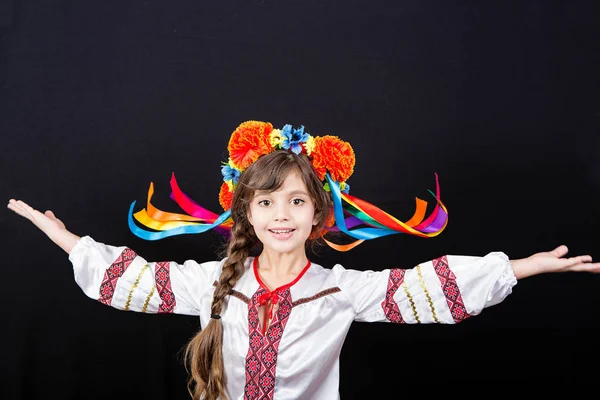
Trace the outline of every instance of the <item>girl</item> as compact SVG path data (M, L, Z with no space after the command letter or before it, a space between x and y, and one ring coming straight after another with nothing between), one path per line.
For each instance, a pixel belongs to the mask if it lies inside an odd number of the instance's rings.
M409 222L402 223L370 204L348 194L349 186L346 182L354 168L354 153L349 144L331 136L316 137L287 125L279 131L266 122L247 121L235 130L229 142L229 159L222 169L224 179L219 199L225 211L222 215L210 214L183 194L172 179L173 197L190 215L165 213L151 205L152 185L149 192L147 208L130 216L130 227L135 234L149 240L217 228L228 235L227 257L220 261L202 263L148 262L128 248L109 246L71 233L50 210L42 214L22 201L10 200L7 208L28 219L70 255L77 283L89 297L119 309L153 313L178 313L199 316L202 328L186 347L186 359L190 377L189 391L193 399L338 399L339 357L344 339L352 321L407 323L457 323L505 299L519 279L547 272L581 271L600 272L600 265L586 255L568 258L566 246L514 261L497 251L483 257L446 256L406 269L375 271L346 270L339 264L330 269L311 263L307 256L306 245L320 239L338 250L347 250L367 239L400 232L427 237L438 234L445 228L447 213L439 198L434 212L424 220L424 203L418 203L417 212ZM343 232L356 240L353 244L339 245L325 238L325 233ZM134 218L153 230L137 228Z

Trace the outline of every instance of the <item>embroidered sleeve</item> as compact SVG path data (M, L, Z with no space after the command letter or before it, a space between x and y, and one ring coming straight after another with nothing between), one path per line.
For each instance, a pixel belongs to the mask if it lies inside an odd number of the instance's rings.
M340 275L342 291L347 293L355 308L357 321L374 322L378 321L400 323L457 323L480 313L484 308L500 303L512 292L512 288L517 282L508 258L504 253L494 252L483 257L463 256L444 256L418 265L409 269L390 269L379 272L369 271L345 271Z
M148 262L129 248L112 246L97 242L88 236L83 236L69 253L69 259L73 264L75 280L86 295L104 304L123 310L150 313L173 313L191 315L199 315L199 306L200 298L204 292L211 289L219 262L212 262L199 264L191 260L181 264L173 262Z

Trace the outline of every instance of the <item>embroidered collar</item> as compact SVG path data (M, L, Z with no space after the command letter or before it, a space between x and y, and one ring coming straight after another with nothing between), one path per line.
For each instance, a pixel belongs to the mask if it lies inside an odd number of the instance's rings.
M279 303L281 293L292 286L300 280L303 275L307 272L311 264L310 259L303 269L294 280L271 291L261 279L258 270L259 264L258 257L254 257L253 268L256 280L259 284L266 292L259 296L258 299L259 305L264 305L270 302L270 304L265 309L265 314L263 318L263 334L266 333L267 327L267 322L272 319L274 306Z

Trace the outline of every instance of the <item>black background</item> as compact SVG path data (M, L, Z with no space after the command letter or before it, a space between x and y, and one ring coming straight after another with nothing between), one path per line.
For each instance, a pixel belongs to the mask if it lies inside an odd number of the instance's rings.
M145 243L127 229L127 209L133 200L144 203L149 182L155 182L155 204L164 210L180 212L168 197L170 172L175 172L182 190L212 211L220 211L217 198L228 137L240 122L251 119L304 126L312 135L335 134L352 143L357 155L356 171L349 181L354 195L367 200L405 221L413 214L415 197L432 200L426 189L435 189L434 172L439 174L442 198L449 210L449 225L441 235L429 240L400 234L368 242L345 254L325 249L311 259L329 267L337 262L354 269L407 268L443 254L483 255L500 249L515 259L567 243L573 255L588 254L599 260L597 224L600 193L598 70L599 31L597 2L563 1L285 1L6 1L0 2L0 135L0 192L3 199L19 198L42 210L52 209L71 231L106 243L129 246L149 260L213 260L223 240L214 232ZM504 303L456 326L425 325L353 324L342 352L340 390L342 399L399 398L412 394L468 396L565 389L577 392L598 378L598 275L569 273L538 276L521 281ZM2 254L2 399L186 399L185 374L179 352L198 327L196 318L172 315L153 316L117 311L88 299L75 284L67 255L23 219L6 209L0 214Z

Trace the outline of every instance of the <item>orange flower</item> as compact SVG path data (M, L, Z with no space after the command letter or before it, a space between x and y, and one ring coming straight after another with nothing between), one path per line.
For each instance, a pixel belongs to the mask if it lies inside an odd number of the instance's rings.
M326 220L325 225L326 228L331 228L335 223L335 217L333 207L330 208L329 213Z
M313 167L321 180L325 179L325 174L328 171L334 181L341 182L346 180L352 175L355 162L355 155L351 145L335 136L325 135L327 136L315 137L314 142L314 148L311 154Z
M226 211L230 209L233 197L233 193L229 188L229 184L228 186L227 182L223 182L223 183L220 189L219 196L219 202L223 209Z
M335 223L335 217L333 207L330 208L330 209L323 228L319 231L312 232L310 236L309 235L309 239L315 239L319 237L323 237L324 235L328 233L329 228L331 228Z
M228 145L229 154L233 164L236 168L242 171L258 159L262 155L270 153L273 149L269 136L273 129L273 124L259 121L246 121L239 125L237 129L233 132Z

